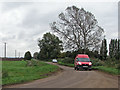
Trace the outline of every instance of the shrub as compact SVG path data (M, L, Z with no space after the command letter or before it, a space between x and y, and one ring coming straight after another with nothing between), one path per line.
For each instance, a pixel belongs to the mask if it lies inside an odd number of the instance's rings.
M32 62L27 60L27 62L26 66L32 66Z
M95 66L103 66L104 64L104 62L98 59L94 59L94 61L92 58L91 62L92 60L92 65Z
M119 70L120 70L120 64L115 64L115 68Z
M119 68L119 60L117 60L114 58L107 58L106 62L105 60L105 65L109 67Z
M64 63L68 63L73 64L74 63L74 59L72 58L66 57L61 61Z
M36 59L38 59L38 54L40 53L36 52L33 54L33 58Z
M27 60L31 60L32 58L30 51L27 51L24 56L24 59Z
M26 66L43 66L48 65L46 63L38 61L39 60L25 60L27 61Z
M39 62L35 60L30 60L32 61L27 60L27 62L26 66L38 66L39 64Z

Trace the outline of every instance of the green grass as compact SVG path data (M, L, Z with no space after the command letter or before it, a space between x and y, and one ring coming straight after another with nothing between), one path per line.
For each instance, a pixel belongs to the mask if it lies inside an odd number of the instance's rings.
M59 60L58 64L71 67L74 67L74 64L70 64L61 62Z
M94 66L91 68L95 69L109 73L115 75L120 75L120 73L118 69L112 67L100 66Z
M43 78L48 77L48 72L49 74L58 70L59 68L59 67L54 65L50 65L40 61L32 61L33 64L31 65L29 65L27 61L3 61L2 64L2 72L3 70L2 75L3 73L2 81L2 85L20 83L28 81L30 81Z

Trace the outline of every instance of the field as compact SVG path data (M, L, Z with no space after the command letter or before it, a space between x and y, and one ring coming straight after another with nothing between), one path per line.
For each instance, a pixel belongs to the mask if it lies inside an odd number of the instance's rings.
M50 65L43 62L41 61L34 60L30 61L3 61L2 64L2 85L10 84L21 83L28 81L30 81L43 78L48 77L48 75L52 73L57 71L59 68L58 66Z

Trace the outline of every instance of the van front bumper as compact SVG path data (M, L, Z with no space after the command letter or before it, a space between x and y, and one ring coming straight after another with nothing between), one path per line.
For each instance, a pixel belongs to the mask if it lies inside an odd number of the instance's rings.
M80 68L85 69L93 69L91 68L92 66L93 65L88 65L84 64L86 65L82 64L84 65L77 65L77 68L82 69Z

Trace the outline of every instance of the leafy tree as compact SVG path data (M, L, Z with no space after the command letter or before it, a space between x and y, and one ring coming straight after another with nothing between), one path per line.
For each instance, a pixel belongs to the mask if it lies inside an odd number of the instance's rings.
M103 46L103 40L101 45L100 52L100 58L102 61L103 57L103 48L104 44Z
M120 58L120 39L118 39L118 53L117 56L119 60Z
M116 39L114 43L114 56L117 60L118 50L118 40Z
M74 59L69 57L65 57L63 61L61 62L66 63L74 64L72 63L74 63Z
M108 50L107 52L107 42L105 38L103 41L102 39L102 44L100 50L100 59L103 60L101 59L106 60Z
M33 55L34 60L35 59L38 59L38 52L35 52Z
M94 51L93 54L94 56L92 57L99 58L100 58L99 52L98 51Z
M57 57L60 58L65 58L66 52L61 52L59 56Z
M113 45L114 47L113 41L115 40L111 39L109 46L109 55L112 59L113 55L113 47L114 49Z
M75 6L70 6L72 7L67 7L64 13L63 12L59 14L59 21L51 23L50 25L53 32L57 33L63 40L64 44L64 48L70 50L77 50L81 49L84 50L84 54L85 52L85 50L88 49L98 50L100 46L101 38L104 31L99 25L98 27L98 23L93 14L87 11L86 11L82 8L80 9Z
M63 49L61 43L62 45L62 43L61 39L60 41L58 37L53 34L49 33L46 33L46 35L45 33L42 39L43 40L38 40L38 46L40 47L39 58L40 59L46 59L57 58L59 55L61 50Z
M30 51L27 51L24 56L24 59L27 60L31 60L32 58Z
M105 38L104 41L104 56L103 54L105 61L107 57L107 51L108 53L107 46L107 42Z

